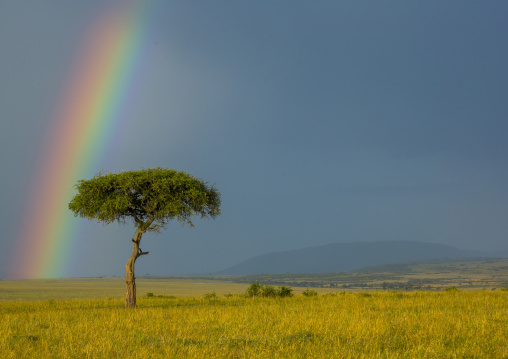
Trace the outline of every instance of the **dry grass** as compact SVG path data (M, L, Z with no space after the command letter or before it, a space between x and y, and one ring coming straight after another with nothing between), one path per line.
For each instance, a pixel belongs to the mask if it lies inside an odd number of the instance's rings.
M125 278L74 278L72 279L42 279L20 280L6 280L0 281L0 302L30 300L71 299L89 299L122 298L125 294ZM245 291L245 284L241 284L222 281L211 281L196 279L173 279L169 280L144 278L140 278L136 280L138 296L145 295L148 291L161 295L181 297L192 297L201 296L214 290L220 295L228 293L240 293Z
M3 302L0 306L0 357L5 358L250 358L492 358L508 358L508 291L484 291L470 292L448 291L444 292L415 292L341 293L308 297L298 295L291 298L247 298L240 296L209 298L139 298L137 310L124 310L122 299L100 299L92 300Z

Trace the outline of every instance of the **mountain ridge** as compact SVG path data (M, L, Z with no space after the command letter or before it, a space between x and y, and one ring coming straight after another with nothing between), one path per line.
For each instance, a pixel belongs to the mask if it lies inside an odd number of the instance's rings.
M485 252L459 249L448 245L415 241L386 241L368 242L355 242L333 243L294 250L270 253L256 256L220 271L214 273L214 275L280 274L287 273L328 273L349 271L361 268L361 267L420 260L447 258L467 258L472 257L483 258L508 258L508 251Z

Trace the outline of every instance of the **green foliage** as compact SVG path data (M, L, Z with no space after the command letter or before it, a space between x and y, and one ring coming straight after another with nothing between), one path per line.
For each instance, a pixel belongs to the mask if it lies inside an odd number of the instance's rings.
M274 286L268 285L262 285L261 288L261 295L264 297L276 297L277 295L277 291Z
M315 291L310 289L306 289L306 290L302 292L303 295L309 297L313 296L317 296L319 294Z
M278 296L281 297L289 297L293 296L293 290L291 287L283 286L279 286L278 289Z
M79 180L75 187L79 193L69 202L69 208L77 216L96 220L106 224L116 221L122 223L132 219L139 231L157 231L165 226L170 220L175 219L183 224L187 223L192 226L191 216L197 214L206 217L214 218L220 214L220 193L212 186L186 173L170 169L156 168L125 172L100 174L89 180Z
M257 282L253 282L247 290L245 295L248 297L292 297L293 288L284 286L279 286L277 289L273 286L265 284L261 285Z
M146 295L147 298L152 297L154 297L154 293L150 292L149 291Z
M449 288L445 288L444 291L447 292L457 292L460 290L455 287L447 287Z
M499 289L502 291L508 291L508 287L504 287Z
M261 286L259 283L255 282L253 282L249 287L246 292L246 296L250 297L259 296L260 296L261 292Z
M205 299L213 299L217 298L217 296L215 292L216 291L213 291L210 293L205 294Z

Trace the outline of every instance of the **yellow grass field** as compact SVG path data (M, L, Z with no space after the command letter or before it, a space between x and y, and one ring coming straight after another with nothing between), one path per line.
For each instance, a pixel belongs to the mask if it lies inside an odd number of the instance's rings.
M508 358L508 291L494 291L392 292L334 293L308 297L298 294L289 298L249 298L239 295L186 297L144 297L138 292L138 309L126 311L122 298L24 301L5 301L0 304L0 358Z

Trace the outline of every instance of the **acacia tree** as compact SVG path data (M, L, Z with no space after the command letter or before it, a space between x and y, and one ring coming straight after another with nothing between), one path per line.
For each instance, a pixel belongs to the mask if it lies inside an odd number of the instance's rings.
M75 186L78 192L69 204L69 209L77 216L96 220L105 224L114 222L125 223L132 220L137 230L132 240L133 244L132 253L126 264L126 308L136 308L136 290L134 270L134 265L137 258L148 253L141 250L140 245L142 235L146 232L158 232L168 224L168 222L175 219L183 225L187 224L194 228L191 217L198 214L203 218L214 218L220 214L220 194L214 187L186 173L170 169L156 168L127 172L99 174L89 180L79 180Z

